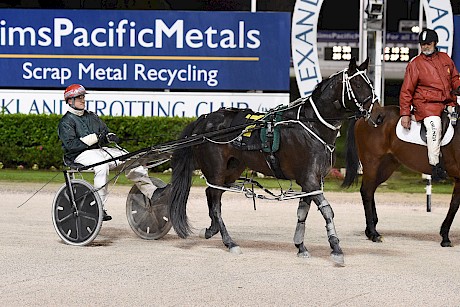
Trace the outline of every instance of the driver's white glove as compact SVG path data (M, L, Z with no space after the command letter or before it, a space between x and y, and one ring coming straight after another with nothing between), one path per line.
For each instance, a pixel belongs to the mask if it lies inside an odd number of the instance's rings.
M96 134L94 133L93 133L79 139L88 146L92 146L92 145L97 143L98 142L98 138Z

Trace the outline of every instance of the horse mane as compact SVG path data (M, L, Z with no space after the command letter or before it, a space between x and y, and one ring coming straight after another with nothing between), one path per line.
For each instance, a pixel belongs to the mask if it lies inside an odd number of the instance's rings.
M289 107L293 107L303 103L309 98L311 97L314 101L317 101L320 97L329 84L335 80L333 77L334 77L340 73L342 72L338 72L334 74L325 79L324 79L315 86L311 95L307 97L302 97L298 99L297 99L289 104Z
M344 71L340 71L331 75L327 78L323 80L315 86L311 96L314 101L318 101L321 96L326 89L331 83L336 81L336 77L342 73Z
M327 87L333 80L333 78L331 77L327 77L329 78L323 80L315 86L314 91L313 89L312 97L315 101L319 99L322 94Z
M354 58L353 57L348 68L337 72L329 76L328 78L324 79L315 86L312 93L310 97L316 102L329 85L331 83L336 80L335 76L336 77L343 73L343 72L348 70L348 73L351 74L351 72L367 69L369 58L358 67L356 65L356 59ZM290 104L289 106L294 106L302 102L303 103L306 99L310 98L308 97L304 98L302 98L295 101Z

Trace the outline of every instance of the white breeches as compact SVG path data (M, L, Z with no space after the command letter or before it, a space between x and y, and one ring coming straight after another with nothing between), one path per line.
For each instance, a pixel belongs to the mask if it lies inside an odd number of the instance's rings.
M423 119L423 122L426 128L427 132L427 141L428 157L430 165L435 165L439 163L440 148L441 138L441 118L438 116L430 116Z
M117 148L104 147L101 149L96 149L86 150L76 157L75 162L85 165L90 165L129 153L127 151ZM94 167L94 186L101 198L103 205L106 202L108 194L108 187L107 183L109 179L109 171L124 163L117 160ZM150 199L156 189L149 177L147 171L144 167L140 166L126 171L125 174L128 179L134 182L141 192Z

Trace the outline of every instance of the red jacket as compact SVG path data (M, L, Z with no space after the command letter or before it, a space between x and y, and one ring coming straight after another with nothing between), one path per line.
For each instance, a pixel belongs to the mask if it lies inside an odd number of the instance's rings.
M403 83L401 88L399 100L400 106L400 115L411 115L410 109L411 105L414 107L414 112L417 122L428 116L440 116L446 105L456 105L457 97L449 92L453 89L457 89L460 85L459 74L452 59L446 53L437 51L430 56L421 54L413 58L407 65Z

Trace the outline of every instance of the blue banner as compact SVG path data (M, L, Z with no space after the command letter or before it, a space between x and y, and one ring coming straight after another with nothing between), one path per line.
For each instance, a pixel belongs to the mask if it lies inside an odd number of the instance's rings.
M0 86L4 88L14 87L31 88L50 88L63 87L72 83L82 83L86 88L125 89L182 89L205 90L256 90L289 91L290 41L290 14L282 12L263 12L259 13L241 12L132 11L108 10L31 10L2 9L0 17Z
M454 15L454 36L453 43L452 58L456 65L457 69L460 69L460 15Z

